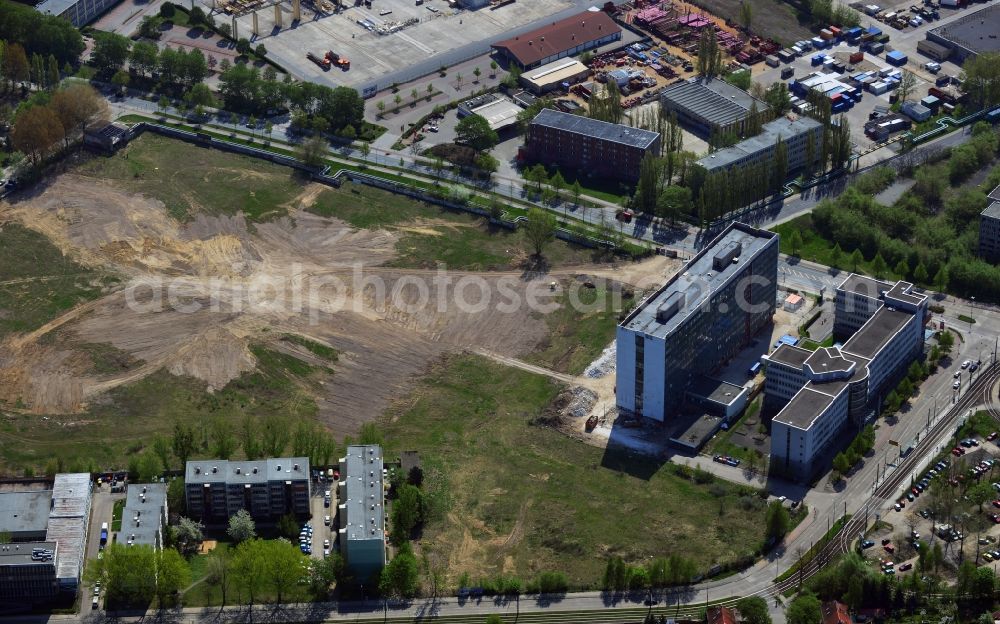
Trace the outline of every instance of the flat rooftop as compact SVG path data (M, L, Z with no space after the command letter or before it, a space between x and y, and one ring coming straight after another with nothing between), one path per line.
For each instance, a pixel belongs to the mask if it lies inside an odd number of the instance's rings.
M538 87L560 82L589 72L589 68L578 60L568 58L564 58L542 66L538 68L522 74L522 78L526 81Z
M646 149L659 137L659 133L620 124L615 124L551 109L543 109L530 123L534 126L540 126L553 128L606 141L638 148Z
M668 100L677 106L686 109L716 125L724 126L741 120L746 117L755 102L759 111L766 111L766 104L753 98L749 93L732 85L721 79L692 78L666 87L661 91L661 101Z
M252 484L285 479L309 479L309 460L305 457L288 457L253 461L201 460L187 461L185 472L185 484L224 483L242 484L243 483Z
M53 541L41 541L39 542L28 542L5 544L0 547L0 566L17 565L54 565L54 559L43 561L37 561L32 559L32 550L36 548L43 548L49 550L58 555L57 548L57 543Z
M812 424L834 401L836 394L818 390L809 383L804 386L774 418L774 421L803 430L808 430ZM832 384L823 384L830 385L833 390Z
M883 306L843 345L842 350L847 353L861 356L870 360L887 344L892 337L897 333L914 317L911 313L895 310L891 310Z
M687 388L688 393L712 402L723 405L728 405L737 400L739 396L745 392L745 388L735 384L721 380L701 375L697 375L692 381Z
M119 542L126 542L131 539L133 544L157 545L157 539L160 533L163 513L167 499L167 484L153 483L151 484L129 484L126 493L126 500L122 516L121 530L119 534Z
M489 103L470 109L471 113L484 117L492 130L497 131L516 124L518 115L522 111L521 107L511 100L505 97L501 97Z
M874 298L878 298L881 292L890 290L893 286L893 283L879 280L859 274L851 273L836 289L856 294L868 296Z
M721 149L699 160L698 163L707 169L715 169L729 166L750 155L759 153L772 148L779 138L787 143L792 138L808 132L813 131L822 126L819 122L809 117L802 116L791 117L785 116L764 124L760 134L746 139L730 147Z
M808 358L814 353L811 351L783 343L777 349L767 356L769 360L778 362L799 368L803 366Z
M937 35L963 47L978 53L999 52L1000 48L1000 5L992 5L970 13L946 25L933 29Z
M805 364L814 374L818 374L835 372L842 373L849 373L855 368L856 363L843 357L839 349L833 348L819 348L808 358Z
M1000 185L988 193L987 196L990 199L996 201L1000 201Z
M345 506L346 513L341 514L342 529L346 529L347 539L352 541L369 540L384 540L384 514L383 499L384 485L382 480L384 463L381 446L375 445L355 445L348 447L346 456L341 462L341 468L345 482L345 499L341 504Z
M706 413L683 416L677 417L678 425L673 429L670 439L672 443L688 448L699 449L711 438L721 425L722 421L721 417Z
M36 10L43 14L56 15L56 16L60 15L77 3L79 0L44 0L36 6Z
M0 531L7 531L15 537L20 533L44 533L47 527L52 495L52 491L43 491L19 492L8 492L0 493Z
M887 297L891 297L906 303L914 305L918 305L926 299L926 295L920 294L913 294L907 291L911 289L913 285L911 283L899 281L887 292Z
M1000 219L1000 201L992 201L983 211L981 214L986 217L996 219ZM996 189L993 193L997 193Z
M664 339L705 306L713 294L722 288L778 236L774 232L757 229L741 223L733 223L678 271L666 284L644 301L622 321L621 327L654 337ZM713 266L716 255L725 253L736 245L740 245L739 264L727 263L720 273ZM672 306L676 301L678 306L676 312L663 320L658 320L658 310L663 306Z

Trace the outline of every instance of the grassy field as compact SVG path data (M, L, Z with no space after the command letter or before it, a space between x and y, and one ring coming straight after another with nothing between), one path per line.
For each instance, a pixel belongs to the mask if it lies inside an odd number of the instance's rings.
M389 455L412 448L421 452L431 518L424 528L419 547L447 568L453 584L460 573L491 578L501 572L529 578L541 570L564 571L575 587L596 587L609 555L618 554L631 562L646 562L649 557L679 554L696 561L700 569L747 554L761 544L764 513L759 497L747 490L721 482L699 484L676 475L675 470L641 457L603 451L536 424L561 387L546 378L470 355L449 357L428 374L407 403L388 411L384 429Z
M287 214L288 205L302 190L303 182L288 168L245 156L190 145L181 141L146 133L113 157L91 159L77 169L78 173L114 181L127 189L158 199L164 203L172 216L182 221L189 219L195 209L212 214L236 214L243 211L249 221L262 221Z
M376 188L348 183L337 189L327 189L309 209L312 213L341 219L354 227L364 229L386 229L403 228L404 233L396 248L400 255L388 264L402 268L435 268L441 263L454 270L499 270L517 268L531 252L522 235L503 228L491 226L486 220L467 213L452 211L436 205L423 203ZM556 240L547 246L544 253L545 259L551 266L570 265L602 260L601 252Z
M331 379L328 369L314 367L294 357L260 346L251 349L258 360L258 370L241 375L220 391L208 394L203 383L192 378L176 376L161 370L137 382L114 389L93 403L85 413L71 416L52 416L44 420L35 415L10 414L0 422L0 462L7 471L29 468L36 470L57 456L63 469L73 472L127 466L129 458L146 450L157 433L170 437L175 421L192 425L205 445L197 454L207 453L208 431L217 418L230 423L236 432L245 415L256 418L281 413L291 426L300 419L314 418L317 408L310 391L311 386Z
M609 289L599 287L594 289L580 288L578 299L584 307L570 305L571 297L568 293L563 296L560 309L545 316L551 333L545 344L523 359L560 372L580 375L588 365L596 359L604 348L614 340L618 317L618 312L621 308L620 293Z
M82 267L66 257L42 235L17 224L7 223L0 226L0 337L8 333L31 331L80 303L97 298L109 287L118 282L115 277Z

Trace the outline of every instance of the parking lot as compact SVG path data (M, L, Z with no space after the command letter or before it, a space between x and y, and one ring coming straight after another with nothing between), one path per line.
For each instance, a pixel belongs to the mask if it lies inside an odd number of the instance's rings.
M335 541L336 532L335 527L337 507L338 503L336 482L327 481L318 484L314 481L310 505L311 511L311 519L307 522L313 529L311 541L311 558L322 559L324 555L324 541L329 539L331 550L335 548ZM331 493L330 505L326 506L324 500L324 494L328 489ZM325 521L328 515L330 519L329 524Z
M275 29L274 8L258 10L259 33L253 43L266 45L269 57L298 77L323 84L356 86L372 82L386 73L406 68L414 63L468 44L491 40L510 30L574 6L565 0L534 0L530 2L518 2L493 10L464 11L452 8L446 0L426 0L419 5L413 0L374 0L370 8L351 6L338 14L324 14L315 11L312 3L303 2L301 22L293 27L290 0L280 4L283 28ZM350 70L330 69L325 71L305 57L307 52L323 55L328 49L346 56L351 60ZM360 24L363 19L381 28L413 20L417 22L391 34L380 35ZM237 19L239 36L251 37L253 17L249 14ZM222 14L216 16L217 21L229 20L230 16ZM212 0L199 0L208 9ZM483 73L489 70L488 65L482 68Z

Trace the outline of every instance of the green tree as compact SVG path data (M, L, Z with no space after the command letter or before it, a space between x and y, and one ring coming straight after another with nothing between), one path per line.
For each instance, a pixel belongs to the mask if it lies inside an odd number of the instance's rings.
M881 279L885 277L888 268L886 262L879 251L872 260L871 267L873 273L875 277Z
M107 604L116 606L147 605L155 596L157 592L156 575L149 572L155 569L154 549L149 545L136 545L128 546L122 542L108 544L101 559L90 559L84 573L84 582L90 585L101 583Z
M419 588L419 566L409 542L404 541L397 550L395 557L383 568L379 584L379 589L382 594L391 597L402 597L406 598L415 596Z
M149 483L157 480L162 471L160 462L155 453L147 451L133 457L134 465L130 460L130 468L129 472L135 477L135 481L141 483Z
M53 55L50 54L46 62L46 76L45 83L48 88L52 88L58 85L60 81L59 63Z
M969 487L966 491L966 495L972 504L978 505L980 513L982 512L984 503L994 499L994 491L992 485L986 482L981 482Z
M319 167L323 164L328 148L328 142L322 137L317 135L311 137L300 143L297 149L297 155L300 160L307 165L313 167Z
M153 451L160 460L162 465L162 470L165 472L170 470L171 444L163 435L156 435L153 440L152 447Z
M248 604L252 607L255 603L256 599L263 590L267 580L269 564L266 558L267 554L261 546L262 541L257 539L252 539L242 542L236 547L229 566L229 575L235 585L247 599Z
M678 219L690 213L692 204L692 194L689 188L677 185L671 185L663 189L657 198L656 211L657 216L667 219L671 224L675 223Z
M264 59L267 54L267 50L264 44L258 44L254 50L255 55L259 58Z
M659 159L652 155L652 153L647 153L643 158L640 164L640 172L633 203L639 211L649 214L655 213L657 200L662 186L661 182L663 167Z
M917 265L913 272L913 277L914 281L918 284L927 284L928 276L927 270L922 261L917 263Z
M966 60L962 67L963 91L969 94L972 110L980 110L1000 104L1000 53L993 52L979 54Z
M131 40L126 37L112 33L100 31L95 31L94 38L94 48L91 58L93 64L102 75L109 76L122 69L128 59L131 44Z
M174 455L179 459L181 465L185 466L190 457L193 455L196 445L196 441L194 429L191 426L176 422L174 426L172 442L172 447Z
M765 522L766 528L765 534L767 538L779 540L786 535L790 527L790 518L787 510L781 502L776 500L770 503L767 509Z
M366 141L363 141L359 144L358 149L364 161L367 162L368 156L370 155L371 149L370 143Z
M852 272L856 273L861 264L864 262L864 258L859 248L852 251L850 257L850 261L852 269Z
M555 232L557 224L554 216L550 213L542 209L533 207L529 209L528 220L526 224L522 225L525 237L531 246L536 257L540 257L546 245L554 239Z
M770 190L775 193L780 192L783 187L788 176L788 151L787 146L780 136L775 143L774 154L771 167L771 173Z
M841 268L843 261L843 252L838 242L834 246L831 250L828 260L829 265L834 268Z
M809 593L802 593L793 600L788 606L786 610L786 621L790 624L819 624L822 620L822 613L820 601L813 595Z
M180 551L187 553L197 549L198 545L203 539L203 531L204 527L201 523L182 516L175 528L174 537L178 545Z
M503 622L500 615L496 614L491 614L486 617L485 624L503 624Z
M227 533L235 542L239 543L251 540L256 537L256 528L254 520L245 509L240 509L237 513L230 517L228 526Z
M456 125L456 137L457 141L469 146L478 151L487 150L493 147L500 141L497 132L490 128L488 121L483 117L479 115L472 114L465 117Z
M759 596L750 596L739 600L736 606L742 617L745 624L771 624L771 619L766 600Z
M209 553L206 559L206 563L204 581L209 587L219 590L221 599L221 606L226 606L228 591L232 582L231 571L231 559L229 550L215 549Z
M170 548L159 548L154 556L156 587L156 595L161 607L174 604L180 591L190 584L190 571L188 566L177 550Z
M422 492L419 488L409 484L402 484L397 493L397 499L393 502L392 511L392 524L394 528L393 537L394 541L398 543L408 539L413 530L424 518L424 504Z
M235 451L237 447L237 440L233 432L230 424L223 417L215 417L210 424L210 431L211 453L214 457L225 460L229 459Z
M841 475L845 475L851 470L851 465L846 454L840 451L833 459L832 466L835 471Z
M901 258L892 271L901 279L907 279L910 269L908 264L905 258Z
M239 38L236 44L236 49L237 53L244 56L250 53L251 49L251 45L248 39L244 38Z
M265 575L266 580L274 594L277 603L281 604L288 591L305 579L307 572L307 559L298 547L285 540L254 540L254 546L263 550L263 557L266 562Z
M120 93L124 92L130 82L130 77L129 73L123 70L119 70L112 75L111 81L118 89Z
M789 246L791 250L793 256L797 256L800 249L803 243L801 235L797 229L794 229L789 236Z
M378 445L383 446L385 442L383 433L377 424L372 422L368 422L363 424L359 433L358 444L365 445Z

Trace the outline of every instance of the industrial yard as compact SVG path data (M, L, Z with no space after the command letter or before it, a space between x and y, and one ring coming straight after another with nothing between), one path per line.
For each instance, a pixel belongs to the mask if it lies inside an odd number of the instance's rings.
M240 6L233 3L231 12L216 15L219 21L235 18L239 36L250 37L254 31L254 11L248 8L256 6L257 35L254 41L265 45L271 59L302 79L324 84L362 87L377 80L388 73L407 69L415 63L472 44L487 42L514 28L542 19L573 6L568 0L539 0L535 2L517 2L491 10L487 7L474 11L462 10L444 0L374 0L368 3L346 4L339 8L332 1L302 2L300 12L301 20L295 25L293 0L285 0L277 4L259 2ZM311 52L321 57L331 50L350 59L350 70L337 67L325 69L305 56ZM449 80L436 77L432 78L442 89ZM211 9L214 0L201 0L206 9ZM280 15L281 27L275 21L276 9ZM488 63L481 70L489 70Z

